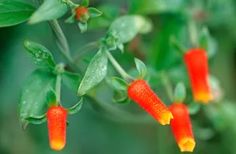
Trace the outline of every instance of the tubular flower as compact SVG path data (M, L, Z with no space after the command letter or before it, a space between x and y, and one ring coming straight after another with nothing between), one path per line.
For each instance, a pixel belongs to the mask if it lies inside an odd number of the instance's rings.
M160 124L165 125L170 123L170 121L173 117L171 113L164 103L162 103L162 102L158 97L152 90L147 83L143 80L134 80L128 87L128 95L130 99L131 99L138 104L151 115L158 121L159 121Z
M174 135L176 141L182 153L183 152L193 152L195 146L195 142L192 130L192 127L190 119L188 110L186 106L182 103L173 103L169 108L172 113L174 118L172 119L170 123L172 131Z
M187 67L188 73L189 75L192 88L193 96L195 101L204 102L202 103L207 103L213 99L213 96L211 92L210 86L208 80L208 61L206 52L202 49L190 49L184 56L184 60Z
M48 128L49 142L50 146L53 150L57 150L58 151L63 149L66 143L66 126L67 112L63 107L57 106L53 106L49 108L47 112L47 120Z

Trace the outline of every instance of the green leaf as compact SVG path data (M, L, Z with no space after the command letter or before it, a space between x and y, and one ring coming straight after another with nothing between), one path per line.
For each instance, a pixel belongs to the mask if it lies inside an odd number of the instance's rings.
M129 102L128 99L129 101L127 94L127 92L125 91L115 91L115 92L112 99L113 102L123 104L124 103L128 103Z
M107 73L107 66L108 60L107 55L105 50L106 50L105 48L101 48L97 53L92 59L90 63L82 80L78 89L78 93L79 95L83 95L87 93L86 92L101 82L105 77Z
M0 3L0 27L4 27L16 25L21 23L27 20L31 15L35 9L34 7L24 2L17 1L13 0L1 0Z
M192 103L188 104L188 110L190 115L194 115L198 113L201 107L201 105L200 104L195 102L190 102Z
M55 63L52 55L50 51L45 47L37 43L29 41L25 41L24 44L25 47L27 51L31 54L33 58L35 63L40 66L45 67L45 66L48 67L54 67L55 65Z
M144 33L149 32L151 29L151 24L148 20L141 16L135 15L128 15L120 17L113 22L110 27L109 31L113 33L118 36L119 42L121 43L125 43L131 41L137 34L141 32Z
M79 85L80 79L81 81L81 76L79 74L75 73L73 73L65 71L64 73L63 71L62 78L62 83L72 90L76 92L77 92L77 90Z
M67 5L60 0L45 0L41 6L39 7L37 11L33 13L33 14L30 18L29 23L32 24L33 24L44 21L56 19L64 15L67 11Z
M44 115L35 117L27 117L25 120L30 123L33 124L41 124L45 122L46 122L46 118L45 113Z
M135 59L135 64L138 71L139 75L140 78L144 78L145 77L147 73L147 69L144 63L140 60L136 58Z
M127 89L128 84L127 83L126 81L120 78L116 77L112 77L110 81L110 83L114 89L119 90L121 90L126 91Z
M82 34L83 33L87 31L87 25L88 27L87 23L87 22L82 23L84 22L80 22L79 21L78 26L80 30Z
M180 84L179 82L175 88L174 93L174 102L183 102L186 96L186 90L185 86L181 81Z
M81 5L86 7L89 6L89 0L82 0Z
M102 15L102 12L99 10L95 8L91 7L88 8L88 9L90 17L93 18L98 17Z
M31 74L26 83L22 91L21 96L19 107L20 107L20 119L23 121L27 121L27 119L28 118L35 118L40 117L46 113L48 104L48 93L52 91L55 88L56 76L46 70L38 69ZM28 121L28 122L32 122L30 121Z
M207 52L209 57L211 58L212 57L216 54L217 49L217 45L215 41L210 35L208 29L205 27L204 27L201 32L199 38L199 44L201 48L206 49Z
M80 111L82 107L83 103L83 99L81 97L80 101L70 108L68 110L69 115L70 114L74 114Z

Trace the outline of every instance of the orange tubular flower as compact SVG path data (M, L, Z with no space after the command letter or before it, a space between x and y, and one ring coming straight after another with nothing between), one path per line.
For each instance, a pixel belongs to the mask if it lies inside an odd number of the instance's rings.
M188 110L187 108L184 104L180 103L173 103L169 108L172 113L174 118L172 119L170 123L172 131L174 135L176 141L182 153L183 152L193 152L195 146L195 142L193 134L192 129L191 123Z
M190 49L184 56L184 60L186 64L187 68L191 83L194 100L197 101L205 103L207 103L213 99L213 96L211 92L210 86L208 80L208 62L207 55L204 49Z
M171 113L164 103L162 103L162 102L158 97L152 90L147 83L143 80L135 80L129 85L128 90L128 95L130 99L131 99L138 104L145 110L150 114L158 121L161 123L159 124L165 125L170 123L170 121L173 117Z
M57 106L53 106L49 108L47 112L47 117L48 131L50 147L54 150L56 150L58 151L63 149L66 143L66 126L67 112L63 107Z

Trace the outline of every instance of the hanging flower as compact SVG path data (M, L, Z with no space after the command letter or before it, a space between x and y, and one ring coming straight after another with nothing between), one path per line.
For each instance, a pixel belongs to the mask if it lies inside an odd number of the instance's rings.
M173 134L178 145L182 153L183 152L191 152L193 151L195 146L195 142L192 130L192 127L190 119L188 110L186 106L182 103L173 103L169 108L172 113L174 118L172 119L170 123Z
M147 83L143 80L135 80L129 85L128 90L128 95L130 99L131 99L138 104L158 121L161 123L159 124L165 125L170 123L170 121L173 117L171 113L164 103L158 97L152 90Z
M67 112L63 107L59 106L53 106L48 109L47 114L48 131L50 147L54 150L56 150L58 151L63 149L66 143L66 126Z
M204 102L202 103L207 103L213 99L213 96L211 92L210 85L208 79L208 61L206 52L202 49L190 49L184 56L184 60L187 67L188 72L192 88L193 96L195 101Z

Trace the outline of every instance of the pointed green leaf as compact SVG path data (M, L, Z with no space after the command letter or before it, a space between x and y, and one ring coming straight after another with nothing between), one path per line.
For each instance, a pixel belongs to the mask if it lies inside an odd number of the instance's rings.
M140 78L144 78L145 77L147 73L147 69L144 63L140 60L136 58L135 57L135 62L137 70L138 70L139 76Z
M47 110L48 104L48 94L51 90L55 88L56 76L50 72L46 70L39 69L35 71L29 76L29 77L22 91L21 96L19 107L20 107L20 117L21 121L27 121L27 118L36 118L41 116L45 114Z
M27 3L13 0L1 0L0 3L0 27L4 27L16 25L21 23L27 20L31 15L35 9L34 7Z
M114 89L119 90L121 90L126 91L127 89L127 87L128 85L126 81L122 79L117 77L113 77L110 81L110 83Z
M70 108L68 110L69 115L70 114L74 114L80 111L82 107L83 103L83 99L81 97L80 101Z
M108 60L107 55L105 52L106 49L105 48L101 48L97 53L92 59L90 63L82 80L78 89L78 93L79 95L83 95L87 93L86 92L101 82L105 77L107 73L107 66Z
M179 82L175 88L174 93L174 102L183 102L186 96L186 90L185 86L181 81L180 84Z
M52 55L50 51L45 47L37 43L29 41L25 41L24 44L25 47L27 51L31 54L33 58L35 63L40 66L47 67L54 67L55 65L55 63Z
M33 24L44 21L56 19L64 15L67 11L67 5L61 0L45 0L41 6L33 14L30 18L29 23L32 24Z
M102 12L99 10L95 8L91 7L89 7L88 10L90 17L93 18L98 17L102 15Z

